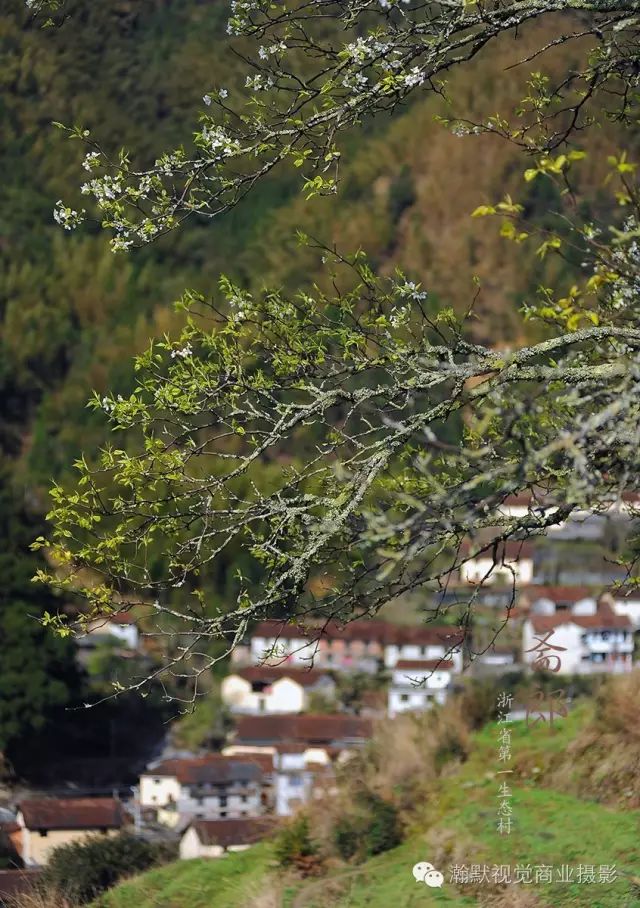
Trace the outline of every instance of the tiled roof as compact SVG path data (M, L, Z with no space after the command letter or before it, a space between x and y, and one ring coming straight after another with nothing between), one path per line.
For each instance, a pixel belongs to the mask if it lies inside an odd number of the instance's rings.
M254 631L252 636L280 640L306 640L313 641L321 639L368 642L376 642L387 645L412 643L423 644L436 644L445 642L449 645L457 645L463 640L463 631L453 627L428 624L414 626L394 624L378 620L354 620L343 625L335 622L315 626L309 625L303 627L276 620L272 620L259 623Z
M258 841L273 831L274 825L273 819L265 817L225 819L217 820L194 820L190 825L196 832L201 843L206 846L219 845L223 847L238 845L250 844Z
M399 660L396 664L395 669L402 669L429 672L436 670L440 670L444 671L452 669L454 664L452 660L437 659L432 660Z
M24 893L29 892L42 875L42 871L34 869L14 869L12 870L0 870L0 904L4 904L4 899L10 899L12 905L15 898Z
M237 727L236 743L254 741L278 741L302 744L322 744L347 739L364 739L370 737L372 730L370 721L356 716L341 714L333 714L321 715L310 714L302 715L244 716L238 720Z
M640 601L640 588L631 586L621 586L616 588L611 587L603 593L603 596L607 596L616 601L622 602L626 601L631 602L635 602Z
M40 830L59 829L89 829L120 828L124 821L124 813L120 802L112 798L81 798L73 799L44 798L40 799L28 799L18 803L18 809L22 814L27 828Z
M250 666L230 672L240 677L251 683L259 682L272 683L283 678L290 678L305 687L316 685L321 679L328 677L327 673L323 671L303 668L292 668L285 666Z
M441 626L425 624L417 626L391 626L396 628L391 643L398 645L414 644L421 645L441 645L451 649L460 646L464 639L465 633L463 629L447 626Z
M547 633L562 625L573 624L586 629L632 629L633 625L627 616L615 614L607 605L601 605L595 615L574 615L566 612L549 616L543 616L531 615L530 620L535 633Z
M545 598L557 603L574 603L583 599L590 598L597 598L591 589L585 586L558 586L534 585L528 587L523 591L526 597L530 602L534 602L539 599Z
M129 624L135 624L135 619L133 615L129 612L118 612L107 617L106 621L116 624L128 625Z
M249 753L239 753L233 756L234 759L243 763L253 764L259 767L262 773L266 775L274 771L274 758L273 754L264 752L256 753L247 752Z
M244 756L227 756L219 754L211 754L197 758L175 759L166 760L154 767L147 770L146 775L175 777L182 785L228 783L244 781L261 781L262 771L257 762Z

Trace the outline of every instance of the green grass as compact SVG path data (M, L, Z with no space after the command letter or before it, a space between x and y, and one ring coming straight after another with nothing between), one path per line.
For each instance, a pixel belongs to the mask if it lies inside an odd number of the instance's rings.
M495 887L455 885L449 882L453 864L493 864L571 866L577 871L578 864L616 864L618 879L611 884L543 883L520 887L534 893L541 908L572 906L588 908L629 908L640 905L640 889L634 894L631 877L640 878L640 811L618 810L544 786L546 767L562 758L567 745L591 716L587 705L576 708L551 734L547 725L528 728L522 721L511 725L514 774L509 777L513 795L513 832L503 837L496 830L497 789L501 780L496 753L499 726L494 722L475 735L472 753L466 763L443 778L437 790L419 811L415 826L404 845L355 867L340 868L315 881L278 878L269 846L263 845L218 861L189 861L156 870L118 887L100 903L99 908L250 908L370 908L478 905L481 897L496 891ZM414 881L411 870L415 863L426 860L435 864L445 876L444 888L436 891ZM254 901L271 894L272 900Z
M149 871L122 884L104 895L95 904L95 908L214 908L245 908L267 877L269 867L273 862L270 845L260 844L244 852L231 854L219 860L196 859L177 862Z

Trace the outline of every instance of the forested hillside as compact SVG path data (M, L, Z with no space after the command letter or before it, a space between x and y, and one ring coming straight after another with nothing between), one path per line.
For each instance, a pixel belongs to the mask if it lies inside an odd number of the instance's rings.
M292 255L297 227L346 251L362 245L378 270L386 272L399 264L430 290L432 305L468 306L474 291L471 277L478 273L484 287L476 310L485 316L475 329L481 339L495 344L522 336L525 326L517 311L521 301L551 275L570 281L571 266L556 260L527 261L511 248L508 258L494 229L469 217L475 207L510 192L523 198L531 215L544 216L560 203L549 184L538 180L523 189L521 163L507 143L487 137L457 137L435 120L449 111L445 99L429 96L351 137L339 198L304 203L295 175L276 173L239 206L212 225L192 221L178 234L125 256L114 256L96 223L93 230L68 235L53 222L52 209L59 198L81 206L77 177L83 150L51 125L53 121L86 126L113 152L126 145L144 162L177 141L195 124L203 93L215 86L243 92L244 63L233 53L225 29L228 5L197 0L116 0L76 6L62 28L42 29L29 15L22 0L0 0L0 20L2 56L0 102L2 189L0 204L0 436L6 483L18 513L45 513L49 480L60 478L83 449L90 455L105 438L104 420L85 407L91 390L126 393L132 381L131 357L155 337L179 324L171 304L186 286L211 294L222 271L243 284L258 288L267 282L296 287L315 280L319 258L309 250ZM531 33L501 43L451 79L445 90L455 101L457 112L489 115L500 105L509 109L526 90L527 67L505 74L505 67L529 48ZM589 204L599 205L601 172L598 153L582 172ZM594 132L590 147L605 152L605 140ZM561 68L571 63L562 54L548 63ZM18 560L23 551L0 542ZM478 142L475 155L467 154L470 142ZM224 577L217 594L224 599Z

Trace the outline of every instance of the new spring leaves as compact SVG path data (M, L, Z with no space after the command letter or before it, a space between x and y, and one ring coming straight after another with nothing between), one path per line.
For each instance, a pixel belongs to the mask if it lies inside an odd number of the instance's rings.
M438 871L429 862L420 862L413 866L413 876L417 882L423 882L428 886L434 888L441 888L444 881L443 874Z

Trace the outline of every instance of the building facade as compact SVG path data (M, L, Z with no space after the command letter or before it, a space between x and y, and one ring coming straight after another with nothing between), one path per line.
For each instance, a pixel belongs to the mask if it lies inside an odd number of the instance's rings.
M74 799L43 798L22 800L17 806L17 835L12 839L26 868L46 865L53 850L59 846L84 841L93 836L111 836L119 833L125 822L125 815L122 806L115 798L82 798Z

